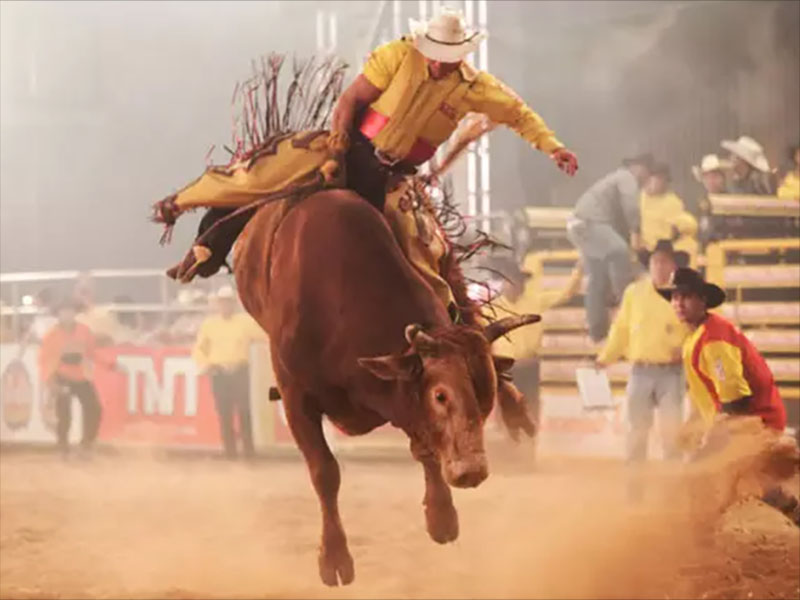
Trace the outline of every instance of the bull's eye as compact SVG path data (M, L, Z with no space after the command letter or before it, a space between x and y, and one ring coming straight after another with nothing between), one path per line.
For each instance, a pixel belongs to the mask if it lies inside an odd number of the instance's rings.
M445 404L447 400L447 397L445 393L441 391L435 393L435 400L440 404Z

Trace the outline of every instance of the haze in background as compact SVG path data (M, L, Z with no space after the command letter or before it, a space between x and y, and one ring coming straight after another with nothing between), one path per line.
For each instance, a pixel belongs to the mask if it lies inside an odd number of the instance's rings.
M320 7L339 13L339 53L356 64L374 41L379 3L373 2L79 2L4 3L0 4L0 265L2 271L140 267L166 267L179 258L192 239L197 216L181 219L171 247L158 247L159 228L147 222L149 205L196 177L204 169L207 150L230 139L230 98L235 83L248 75L250 59L273 50L308 55L315 50L315 11ZM491 136L493 210L526 205L573 204L582 190L632 152L650 150L671 164L678 191L691 206L701 191L691 182L688 168L707 152L719 151L718 140L748 133L763 143L772 162L784 163L785 146L800 139L797 107L800 103L800 2L489 2L489 69L516 89L578 154L582 167L576 179L565 178L548 159L505 130ZM417 2L404 2L403 32L408 16L418 16Z

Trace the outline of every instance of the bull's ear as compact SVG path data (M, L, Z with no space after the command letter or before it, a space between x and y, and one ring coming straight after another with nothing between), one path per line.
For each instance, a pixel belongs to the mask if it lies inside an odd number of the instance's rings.
M422 364L421 360L417 354L407 354L403 355L394 355L366 358L359 358L358 363L361 367L365 368L378 378L389 381L400 380L411 380L417 377L422 371Z
M515 359L509 357L501 356L492 356L493 362L494 362L495 370L498 374L503 373L509 372L515 363Z

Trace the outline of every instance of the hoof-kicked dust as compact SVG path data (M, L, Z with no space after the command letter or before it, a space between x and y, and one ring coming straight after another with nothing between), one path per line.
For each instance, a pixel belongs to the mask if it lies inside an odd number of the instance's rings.
M677 473L666 470L646 474L644 499L638 503L628 501L628 474L620 463L541 458L535 468L517 450L513 457L494 456L490 478L477 489L453 491L462 531L458 542L442 546L431 541L426 533L422 508L423 471L411 461L342 461L341 512L356 566L356 581L345 588L325 588L316 574L321 515L303 463L298 460L267 460L248 465L212 460L168 459L98 455L91 461L62 462L53 455L4 452L0 461L0 597L5 598L430 598L435 597L542 598L797 598L800 594L800 531L778 512L754 499L737 501L710 525L710 534L698 535L690 517L688 494Z

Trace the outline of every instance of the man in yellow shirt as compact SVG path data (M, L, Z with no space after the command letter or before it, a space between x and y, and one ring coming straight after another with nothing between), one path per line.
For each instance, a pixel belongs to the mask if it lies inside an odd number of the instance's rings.
M653 423L654 411L658 408L664 456L669 459L679 459L681 454L676 441L682 422L682 409L685 392L685 383L681 361L681 348L689 332L688 326L680 322L669 303L659 294L658 289L669 285L671 275L678 266L684 266L689 261L686 253L675 251L669 240L660 240L652 252L643 251L640 256L648 268L648 274L628 286L624 293L620 309L611 327L610 334L596 361L597 366L604 367L624 358L633 364L626 392L629 431L627 445L627 458L633 464L646 461L649 433Z
M216 295L217 313L208 317L201 325L192 354L195 361L210 378L216 406L220 421L220 429L226 457L234 459L237 455L237 438L234 426L234 414L238 415L239 429L244 455L250 459L254 454L249 392L249 352L252 342L266 339L266 335L248 314L236 311L236 297L233 289L227 286L220 289Z
M385 44L372 52L362 72L340 97L332 117L332 131L352 141L347 163L348 172L355 168L360 174L355 189L374 204L382 207L387 178L394 169L411 170L433 157L438 146L445 142L468 113L484 114L493 122L507 125L535 148L550 155L559 167L571 176L577 169L577 159L554 135L541 118L533 111L508 87L488 73L477 70L462 60L477 48L485 34L467 31L460 13L449 9L444 10L426 24L412 23L413 35ZM370 176L363 178L360 170L366 168Z
M328 188L340 185L353 190L382 211L388 187L397 188L397 179L416 172L418 167L433 157L438 147L447 140L468 113L485 114L492 122L507 125L534 147L550 156L561 170L572 176L578 168L576 156L559 141L541 118L520 99L515 92L488 73L478 70L462 60L477 48L484 34L467 31L462 15L447 7L426 24L412 23L413 35L388 43L372 52L361 73L339 98L332 114L331 130L327 138L327 149L338 157L343 155L345 177L343 182L325 177ZM316 160L325 160L325 136L309 143L308 158L296 156L301 140L295 140L293 149L280 147L257 153L243 167L234 169L230 175L212 168L191 184L156 205L155 220L171 224L180 212L200 206L213 206L201 223L201 233L211 228L218 219L231 214L231 209L253 202L266 194L287 188ZM221 236L217 247L207 247L188 253L180 265L169 271L170 276L188 281L196 273L207 278L221 267L235 237L246 222L244 218L232 234Z
M672 241L676 250L680 250L687 253L692 263L698 252L697 232L698 224L693 215L685 210L684 202L671 188L671 176L669 168L666 164L657 164L652 169L648 180L640 197L641 227L641 239L643 247L652 251L659 240L668 239Z

